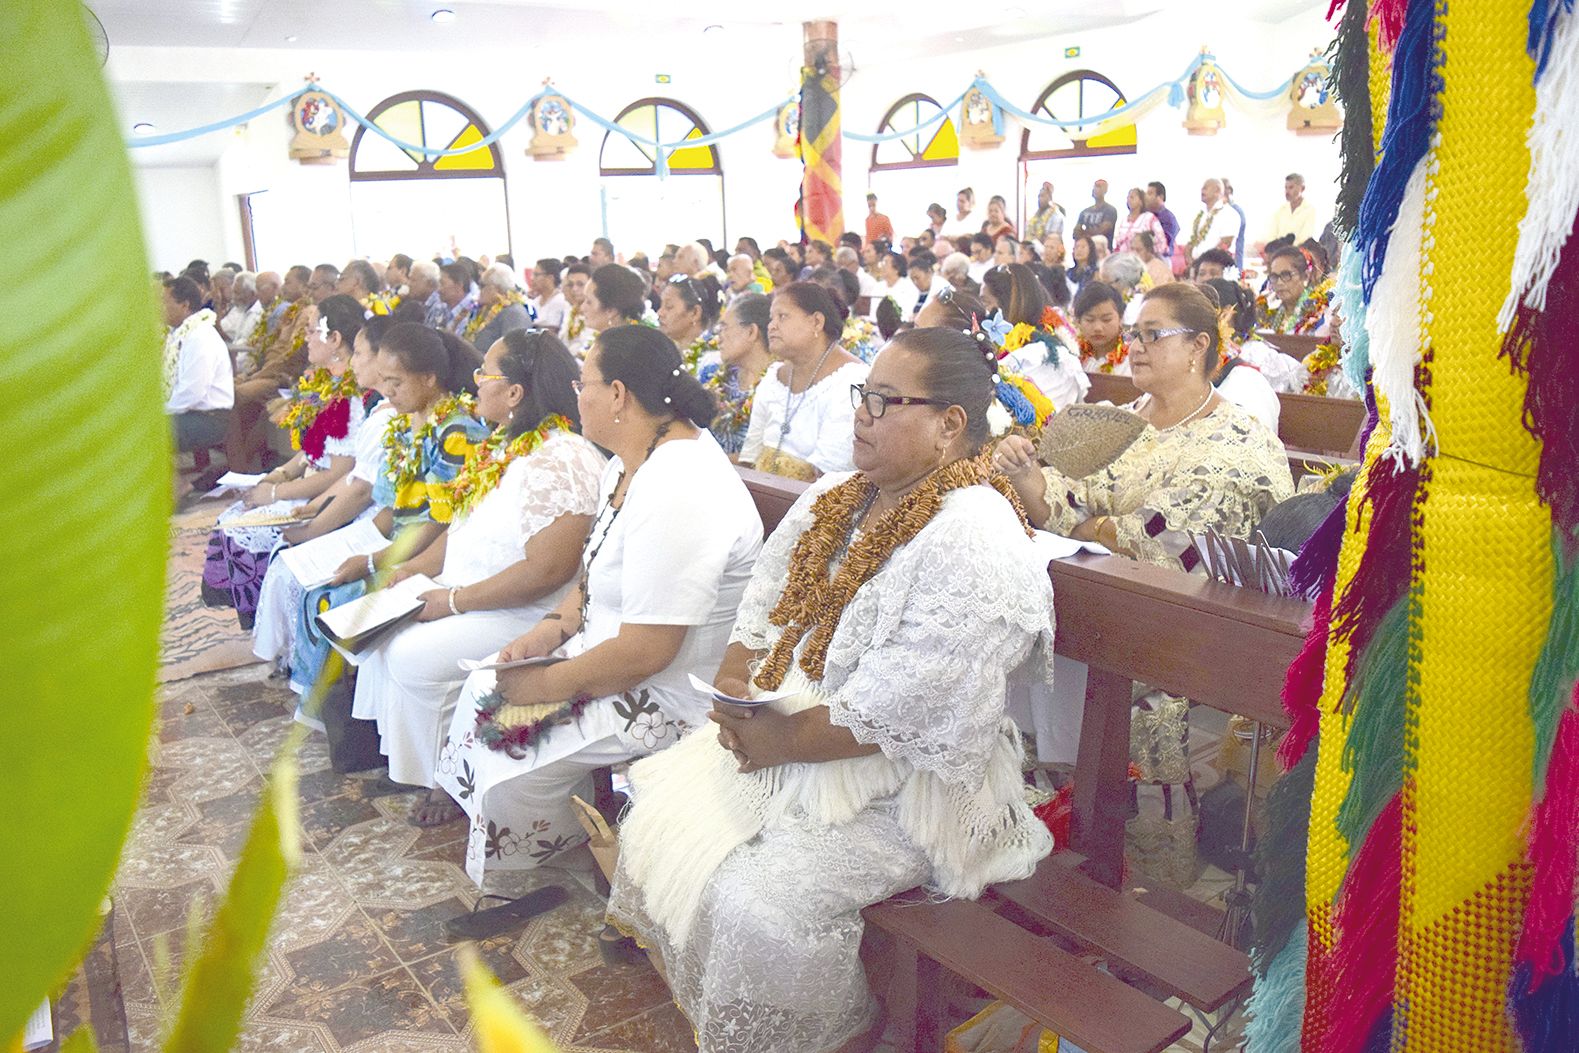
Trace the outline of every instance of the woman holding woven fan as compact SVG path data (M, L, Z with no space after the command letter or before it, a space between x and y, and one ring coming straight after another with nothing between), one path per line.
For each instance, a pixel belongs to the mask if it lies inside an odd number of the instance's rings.
M492 345L476 373L478 412L496 431L476 449L450 485L454 514L450 527L391 576L392 582L420 573L434 578L440 587L423 594L424 607L415 618L361 656L353 709L356 718L376 721L392 781L433 788L435 767L465 676L457 660L479 659L501 648L555 607L572 581L596 505L605 458L580 434L574 385L580 369L555 334L542 330L512 330ZM418 826L436 825L459 815L448 795L436 789L411 817Z
M500 653L503 660L563 656L557 664L472 673L466 682L438 762L437 781L471 817L466 869L481 884L487 867L529 869L543 864L591 866L570 796L590 797L591 770L663 749L706 720L707 701L687 683L688 673L710 674L723 654L732 620L763 540L761 522L745 485L707 429L718 411L714 400L682 365L680 352L668 337L647 326L619 325L600 332L582 368L578 403L585 437L615 454L604 472L578 581L555 608Z
M717 705L712 726L632 768L633 805L623 825L609 917L661 954L672 993L692 1024L703 1053L852 1049L877 1018L859 958L863 907L920 884L951 896L974 897L989 883L1028 876L1052 841L1022 800L1019 735L1004 714L1007 675L1027 659L1050 662L1053 631L1050 580L1036 565L1019 501L987 460L988 412L998 383L996 351L958 330L920 329L900 333L876 358L865 384L853 387L855 472L824 475L797 501L763 550L714 684L738 698L788 690L791 696L751 708Z
M1284 445L1267 427L1218 393L1210 382L1219 362L1218 308L1198 287L1172 282L1147 294L1136 328L1126 335L1133 381L1144 394L1128 407L1142 419L1138 436L1106 466L1082 478L1072 478L1039 463L1030 441L1012 435L997 447L996 462L1015 487L1033 523L1059 534L1100 543L1120 554L1162 566L1190 570L1199 562L1192 540L1210 527L1227 536L1244 538L1270 507L1294 493Z

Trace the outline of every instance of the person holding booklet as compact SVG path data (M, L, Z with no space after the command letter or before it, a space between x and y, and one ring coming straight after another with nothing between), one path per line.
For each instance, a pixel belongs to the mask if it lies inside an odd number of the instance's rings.
M450 484L453 519L448 530L391 575L392 585L422 574L438 584L418 598L422 605L414 617L359 654L353 716L377 722L383 752L389 759L389 778L398 783L433 788L435 767L465 676L457 660L482 658L500 649L558 605L578 569L579 557L595 512L606 457L579 434L580 418L574 387L580 370L575 359L550 330L513 330L492 345L476 375L479 415L496 428ZM437 789L412 815L416 826L436 825L460 815L447 794Z
M557 664L473 672L466 681L438 762L437 781L470 817L465 868L480 885L488 868L530 869L541 864L592 866L570 796L589 796L591 770L658 751L705 722L709 702L688 685L688 673L710 674L722 656L734 614L762 543L762 523L744 483L707 429L718 411L713 398L683 366L680 352L662 332L643 326L618 326L601 331L588 353L578 387L583 434L615 455L602 475L595 517L582 555L579 581L554 609L498 654L501 661L557 656Z
M373 502L381 509L372 522L388 543L347 556L327 584L308 589L296 609L296 623L290 654L291 687L305 698L319 675L331 645L315 621L318 614L364 595L379 570L393 570L402 561L423 550L444 532L454 513L448 486L475 447L487 437L490 428L475 416L475 373L481 356L460 337L413 323L396 323L385 334L375 358L382 388L399 415L393 417L385 435L383 471L374 484Z
M282 526L226 528L228 523L254 512L289 514L330 489L353 469L358 436L370 405L353 368L354 349L362 329L364 309L350 296L334 295L307 309L307 357L311 370L298 379L283 420L297 453L290 461L268 473L237 502L219 516L217 527L210 537L202 580L202 595L207 606L234 606L243 629L252 629L259 591L270 557L281 540Z
M919 884L951 897L976 898L989 883L1028 877L1052 847L1051 836L1023 800L1020 735L1005 713L1007 676L1028 659L1043 678L1050 675L1053 641L1051 584L1034 559L1023 509L989 460L989 409L998 383L996 351L951 328L901 331L877 356L863 385L856 386L853 455L858 471L822 476L790 509L758 560L713 685L731 697L765 699L752 707L718 703L705 724L668 751L631 767L632 804L623 821L608 917L661 956L664 972L705 1053L850 1049L878 1018L859 957L863 908Z

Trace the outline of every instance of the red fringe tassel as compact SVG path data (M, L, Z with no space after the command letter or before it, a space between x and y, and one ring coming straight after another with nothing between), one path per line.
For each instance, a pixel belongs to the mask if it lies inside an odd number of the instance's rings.
M1400 794L1392 797L1368 833L1348 873L1336 904L1335 925L1338 936L1329 964L1333 980L1331 1001L1325 1008L1322 1053L1357 1053L1364 1050L1378 1020L1392 1009L1398 961L1398 924L1400 915L1402 802Z
M1531 888L1522 931L1516 951L1516 962L1530 966L1530 992L1561 970L1563 957L1559 942L1574 908L1574 891L1579 872L1579 684L1575 685L1571 706L1561 716L1542 798L1534 805L1528 831L1526 857L1532 868Z
M1378 44L1383 51L1391 55L1395 48L1404 26L1409 0L1375 0L1370 11L1370 20L1379 25Z
M1332 590L1330 585L1318 598L1314 607L1312 627L1299 653L1288 669L1282 692L1283 707L1290 719L1290 726L1278 749L1277 757L1284 770L1290 770L1297 764L1319 733L1320 711L1319 705L1323 687L1331 616Z

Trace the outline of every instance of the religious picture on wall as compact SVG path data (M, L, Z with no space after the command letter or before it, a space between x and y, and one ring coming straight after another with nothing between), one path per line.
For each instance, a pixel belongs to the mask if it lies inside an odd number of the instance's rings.
M1226 117L1223 105L1224 99L1224 77L1215 64L1215 58L1208 50L1203 49L1201 62L1189 79L1187 89L1188 107L1184 127L1193 135L1213 135L1226 124Z
M1315 52L1308 64L1293 78L1289 91L1290 109L1287 120L1287 127L1298 134L1330 134L1342 126L1342 118L1328 83L1331 73L1330 67L1320 58L1320 52Z
M574 114L570 103L561 95L549 93L538 99L531 110L532 138L528 151L529 155L536 159L562 159L578 144L572 133L574 125Z
M964 95L961 110L962 140L965 145L975 148L994 148L1004 141L1004 136L994 129L995 108L989 97L980 88L972 87Z
M289 119L295 133L288 148L290 158L305 164L327 164L346 157L349 152L349 144L342 133L346 123L345 115L329 96L317 90L308 90L295 100L289 112Z
M779 111L775 120L775 140L773 148L773 155L782 158L792 158L796 156L800 121L800 109L798 99L786 103Z

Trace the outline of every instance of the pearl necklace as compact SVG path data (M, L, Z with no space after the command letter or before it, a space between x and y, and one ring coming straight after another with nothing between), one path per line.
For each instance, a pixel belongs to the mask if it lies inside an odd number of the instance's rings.
M1167 432L1182 426L1194 419L1208 406L1216 392L1209 384L1205 399L1195 410L1180 420L1169 426L1157 428L1158 432ZM1153 400L1148 395L1148 403Z

